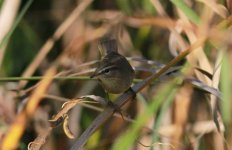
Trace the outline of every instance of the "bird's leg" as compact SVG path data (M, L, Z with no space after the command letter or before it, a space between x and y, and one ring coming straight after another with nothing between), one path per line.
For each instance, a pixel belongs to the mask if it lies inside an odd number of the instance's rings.
M121 116L123 120L125 120L123 115L122 110L119 106L115 104L111 101L110 101L108 92L106 92L107 101L107 105L114 109L114 111L119 113Z

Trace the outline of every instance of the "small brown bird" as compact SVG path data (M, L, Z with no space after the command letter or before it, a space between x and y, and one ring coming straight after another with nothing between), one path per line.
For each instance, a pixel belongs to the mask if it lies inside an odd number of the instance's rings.
M118 53L117 43L115 39L109 39L107 40L101 41L100 45L102 49L106 52L106 54L101 60L97 68L94 73L91 77L92 78L94 77L98 79L100 83L107 92L114 94L119 94L124 92L131 88L130 87L134 78L135 74L134 70L133 69L129 63L126 58Z

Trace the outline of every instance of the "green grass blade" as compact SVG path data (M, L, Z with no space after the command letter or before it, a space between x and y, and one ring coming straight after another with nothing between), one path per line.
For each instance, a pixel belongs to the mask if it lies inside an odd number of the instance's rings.
M0 77L0 82L17 81L24 80L33 81L40 80L44 79L44 76L32 76L30 77ZM53 77L54 80L94 80L96 79L92 79L88 76L82 76L70 77L66 76L68 77Z
M170 96L166 99L165 100L165 101L162 106L159 113L159 117L158 115L155 121L155 123L153 129L155 131L157 131L161 125L163 119L165 114L165 111L166 113L168 109L171 105L174 99L172 99L174 98ZM157 141L159 137L159 133L158 135L157 132L153 132L152 138L152 142L151 145ZM153 149L153 145L152 148L150 149Z
M200 17L190 8L185 4L183 0L171 0L172 3L176 5L176 7L183 11L183 12L193 23L198 24L200 23Z
M230 64L228 56L225 55L222 62L222 67L221 82L221 86L223 95L222 108L222 113L223 119L225 123L229 123L231 119L231 64Z

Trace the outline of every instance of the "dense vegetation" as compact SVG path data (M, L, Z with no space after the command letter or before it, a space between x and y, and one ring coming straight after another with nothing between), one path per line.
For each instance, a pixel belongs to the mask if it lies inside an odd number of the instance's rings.
M76 149L112 149L116 150L135 149L153 149L157 150L168 149L179 149L220 150L229 149L232 145L232 94L232 73L231 69L232 61L232 15L232 2L228 0L169 0L143 0L139 1L127 0L40 0L36 1L32 0L0 0L0 92L0 145L4 150L13 149L47 149L51 150ZM136 73L132 88L136 94L135 99L130 92L107 95L96 79L90 78L100 59L99 42L106 38L116 39L118 43L119 53L125 56L133 67ZM105 103L108 98L120 107L114 114L114 108Z

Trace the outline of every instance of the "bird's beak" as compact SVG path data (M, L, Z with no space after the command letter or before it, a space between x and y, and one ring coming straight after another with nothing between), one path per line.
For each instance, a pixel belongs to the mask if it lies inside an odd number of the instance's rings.
M104 69L99 70L98 68L90 77L91 78L97 77L98 76L104 73L101 71Z
M90 78L94 78L99 75L99 73L95 73L97 72L93 73L90 77Z
M97 75L94 74L89 77L92 78L93 78Z

